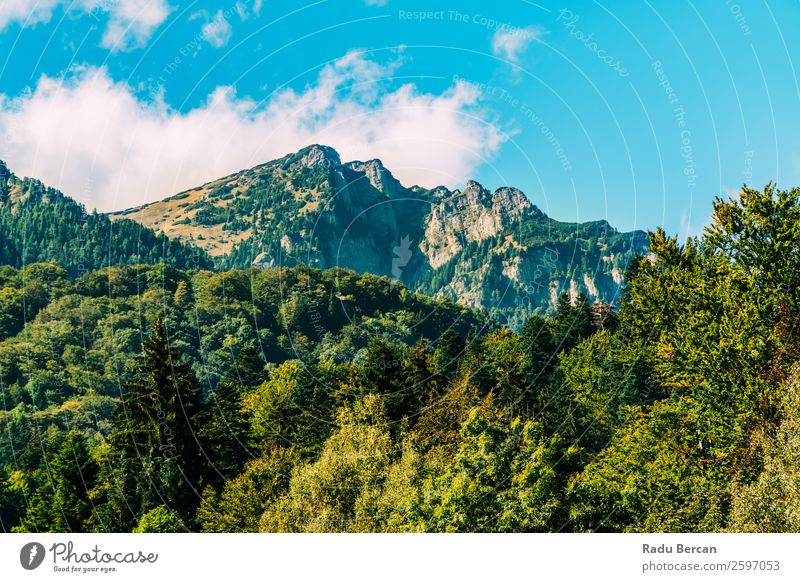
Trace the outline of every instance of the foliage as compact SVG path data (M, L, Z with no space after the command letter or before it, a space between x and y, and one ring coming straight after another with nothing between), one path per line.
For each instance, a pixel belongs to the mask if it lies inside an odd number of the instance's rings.
M183 533L188 530L181 519L176 513L161 505L149 511L142 516L136 528L133 529L133 533Z
M747 189L738 200L719 204L706 236L681 243L661 230L650 233L650 253L631 262L618 312L580 296L562 297L554 316L530 316L519 332L490 323L485 315L413 294L389 278L305 267L221 272L185 271L159 265L123 266L87 273L73 281L54 264L0 269L0 299L7 310L0 338L0 525L4 531L286 531L290 532L799 531L798 421L800 409L794 294L800 253L793 252L799 190L780 192L770 186L762 192Z
M800 440L800 369L796 364L784 384L784 391L780 409L780 421L774 433L768 424L752 432L750 448L761 471L741 471L738 477L731 485L730 495L732 502L729 530L740 532L800 532L800 487Z
M8 172L6 166L0 160L0 181L4 182L0 196L0 263L20 267L31 263L48 262L58 263L73 277L88 271L119 264L152 263L168 263L180 268L208 268L212 264L205 252L170 239L127 219L112 221L105 215L96 212L88 213L83 207L57 190L44 186L40 181L27 178L22 181Z
M247 463L242 473L225 483L220 493L212 487L206 488L201 505L198 509L198 518L202 531L219 533L258 532L263 513L273 501L288 488L293 467L298 461L297 456L291 449L279 448Z
M101 514L111 512L115 515L124 515L126 510L133 512L132 518L145 514L160 500L188 520L196 507L194 501L201 477L201 456L195 428L200 405L200 386L189 364L183 360L181 350L171 346L163 321L159 315L154 323L152 335L143 341L138 367L126 382L116 412L112 418L113 430L108 440L113 452L110 457L109 480L118 484L108 495L108 508L101 508Z

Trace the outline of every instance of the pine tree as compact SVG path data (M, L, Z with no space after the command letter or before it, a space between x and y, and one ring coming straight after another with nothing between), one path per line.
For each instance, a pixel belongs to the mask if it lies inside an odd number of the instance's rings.
M98 466L90 454L84 434L76 430L72 430L61 438L54 454L48 461L43 473L45 482L34 494L29 504L27 514L22 518L17 531L36 532L80 532L85 531L92 509L90 493L98 473Z
M549 373L556 361L556 350L550 330L545 319L534 315L529 318L523 329L522 336L525 349L525 372L529 380L534 383L546 380Z
M142 342L142 352L137 373L126 382L121 401L113 418L114 432L110 439L115 459L116 481L123 485L125 502L137 514L132 517L137 521L142 514L164 503L185 518L189 517L199 498L198 491L201 461L198 442L194 431L200 403L200 386L189 364L183 361L181 351L171 346L163 321L159 316L153 327L153 335Z
M547 320L537 316L532 316L526 323L523 330L522 336L525 353L523 363L523 375L532 393L536 414L544 412L551 412L554 405L553 398L558 392L557 387L553 391L550 376L558 361L558 351Z
M556 316L550 320L552 337L556 350L560 352L567 351L577 344L580 340L592 334L594 330L592 323L593 316L591 306L583 293L578 294L572 301L567 293L562 293L558 302Z
M234 383L244 388L251 388L257 386L266 380L266 375L264 371L264 361L262 357L252 344L246 344L240 351L233 366L228 371L223 381L227 382Z
M357 393L364 394L377 393L382 395L390 419L398 421L409 414L411 410L412 397L407 389L403 378L401 357L396 348L388 342L379 338L374 338L368 345L364 363L355 370L352 382Z

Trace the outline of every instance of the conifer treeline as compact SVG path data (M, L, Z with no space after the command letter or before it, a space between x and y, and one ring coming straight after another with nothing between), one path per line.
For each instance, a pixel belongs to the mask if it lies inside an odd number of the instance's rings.
M44 186L40 181L27 178L21 181L8 171L4 163L0 160L0 264L18 267L39 262L54 262L65 268L71 277L112 265L146 263L164 263L180 268L211 268L212 262L204 251L158 234L128 219L112 221L105 215L94 212L88 213L85 208L55 189Z

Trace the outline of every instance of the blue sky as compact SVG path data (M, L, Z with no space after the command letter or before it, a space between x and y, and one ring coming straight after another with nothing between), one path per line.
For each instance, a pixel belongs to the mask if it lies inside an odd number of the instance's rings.
M319 141L336 147L345 159L379 157L406 183L458 185L473 177L489 188L515 184L553 218L572 221L605 218L622 230L662 226L677 234L697 233L708 220L713 196L734 194L744 181L759 186L775 179L782 188L800 184L800 90L795 65L800 63L800 2L593 2L337 0L312 1L10 0L0 5L0 154L18 174L38 176L89 206L111 211L153 200Z

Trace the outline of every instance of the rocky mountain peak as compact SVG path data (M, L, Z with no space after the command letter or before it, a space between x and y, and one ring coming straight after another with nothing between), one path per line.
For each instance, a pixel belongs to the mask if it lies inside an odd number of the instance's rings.
M460 189L404 187L378 159L342 162L334 148L313 144L299 151L183 193L172 199L116 214L115 219L128 217L169 236L195 242L222 265L239 266L305 263L325 268L335 266L402 279L412 290L447 297L465 304L488 309L521 322L531 309L553 308L562 290L586 292L590 296L605 301L616 297L627 260L647 245L644 233L620 234L598 222L574 224L549 220L518 188L503 187L490 191L474 180L467 181ZM601 265L600 269L583 269L582 265ZM582 243L576 257L576 242Z
M355 161L345 164L345 167L364 175L373 187L390 197L393 197L402 193L405 189L401 184L382 163L380 159L373 159L365 162Z
M533 205L523 192L516 188L504 187L495 191L492 197L492 207L498 214L509 217L513 217L523 215L533 209Z
M457 206L464 207L473 207L477 206L490 207L491 205L492 196L490 192L484 188L481 184L474 180L469 180L463 190L456 190L453 194L453 200Z
M466 196L473 196L481 200L489 199L490 197L486 195L490 193L482 185L474 180L468 180L466 185L462 192Z
M309 168L323 167L324 168L332 168L341 165L341 160L337 151L330 147L322 145L315 144L301 150L291 157L292 165L298 165Z

